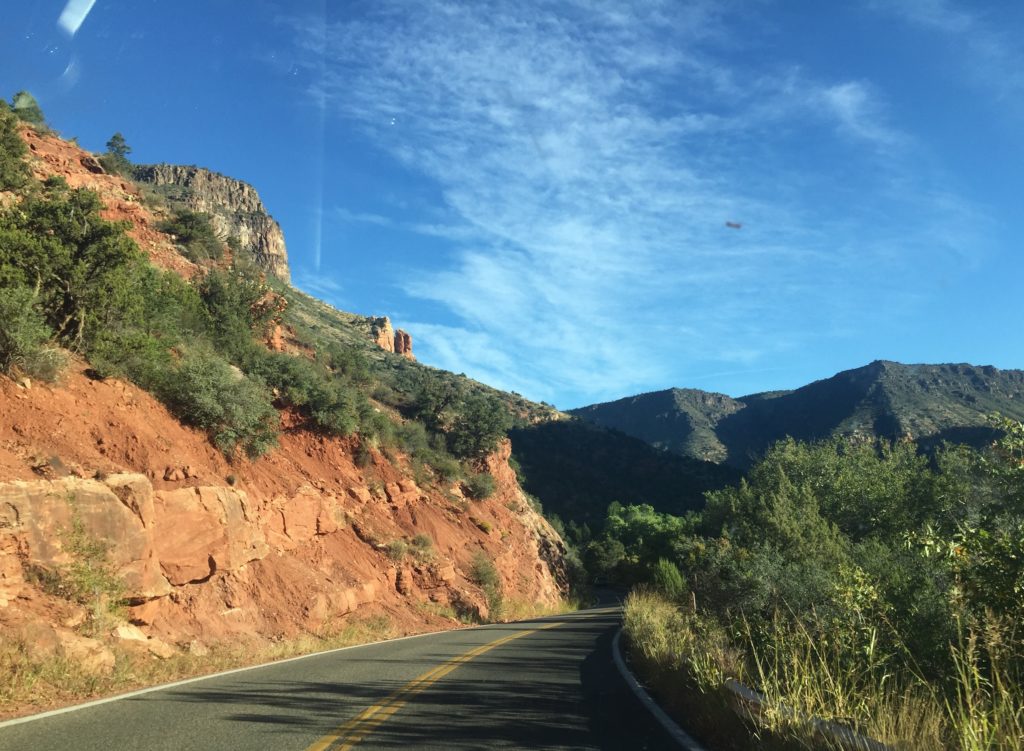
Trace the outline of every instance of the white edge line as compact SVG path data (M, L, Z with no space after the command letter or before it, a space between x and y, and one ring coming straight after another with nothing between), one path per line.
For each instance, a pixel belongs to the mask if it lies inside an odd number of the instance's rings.
M0 722L0 729L16 725L89 708L146 694L217 678L315 657L327 655L354 649L448 633L472 630L477 630L549 620L587 611L581 610L559 615L545 616L516 622L488 624L439 630L361 644L357 644L296 656L195 677L135 690L82 703L6 720Z
M621 675L634 694L665 730L680 746L688 751L706 751L671 718L664 711L650 696L635 678L626 665L620 650L620 638L623 630L619 627L613 639L612 649L614 661Z

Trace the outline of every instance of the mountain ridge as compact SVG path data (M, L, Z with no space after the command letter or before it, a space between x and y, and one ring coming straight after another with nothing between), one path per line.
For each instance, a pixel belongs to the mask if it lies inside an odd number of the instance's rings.
M772 443L788 436L802 440L817 440L840 435L862 435L894 440L908 437L927 446L946 440L980 446L994 437L986 416L996 412L1018 419L1024 417L1024 372L968 363L905 364L889 360L874 360L866 365L843 371L792 390L761 392L738 397L696 389L670 388L575 409L568 413L608 428L617 429L673 453L745 468Z

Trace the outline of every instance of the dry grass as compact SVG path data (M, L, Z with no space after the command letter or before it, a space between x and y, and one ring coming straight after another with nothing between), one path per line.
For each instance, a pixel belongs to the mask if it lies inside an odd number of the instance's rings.
M351 621L335 629L324 629L320 635L307 634L271 644L248 643L212 647L206 655L182 653L161 660L141 650L118 644L110 646L116 658L114 670L108 675L91 672L78 663L54 656L41 657L31 653L24 643L8 640L0 642L0 717L20 715L172 681L343 647L387 639L398 635L388 618L382 616Z
M560 599L555 605L545 604L522 600L507 598L503 601L502 620L512 622L562 614L575 611L580 609L580 605L577 601L570 599Z
M633 592L625 602L624 629L631 647L634 665L669 710L684 710L691 728L733 748L840 749L839 743L821 734L821 726L811 718L821 718L904 751L951 749L958 751L1007 751L1024 748L1024 701L1020 681L1009 666L1019 663L1019 655L1010 654L1015 643L1007 626L991 618L984 630L961 628L962 638L950 648L956 671L946 692L911 671L874 659L870 645L860 660L854 662L805 625L778 618L756 639L743 621L731 624L738 638L731 641L718 623L678 607L653 593ZM752 687L764 697L764 703L746 715L750 731L744 741L731 733L721 736L723 727L741 725L729 707L736 704L721 688L728 677Z

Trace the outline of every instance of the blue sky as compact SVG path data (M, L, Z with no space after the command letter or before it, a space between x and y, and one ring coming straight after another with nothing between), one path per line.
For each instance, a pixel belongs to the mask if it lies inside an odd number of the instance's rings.
M0 88L33 90L55 128L98 151L114 131L124 132L137 160L199 164L251 182L285 230L296 285L350 312L388 316L412 333L418 359L565 408L671 386L696 387L735 395L800 385L876 359L1024 366L1020 221L1024 214L1024 3L941 0L747 1L330 2L73 0L60 26L65 0L8 6L0 36Z

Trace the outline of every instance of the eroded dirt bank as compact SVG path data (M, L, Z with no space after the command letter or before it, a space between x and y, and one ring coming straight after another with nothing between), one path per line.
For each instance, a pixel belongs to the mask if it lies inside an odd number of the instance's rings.
M350 617L386 616L394 632L403 633L461 625L453 616L488 618L487 598L473 572L482 557L495 563L505 601L554 606L563 592L562 541L527 503L508 464L508 443L485 460L498 488L486 501L469 501L459 485L447 485L412 467L405 457L372 451L358 466L354 441L317 435L289 427L289 415L283 412L280 447L257 461L231 464L210 445L205 435L181 425L154 398L122 380L91 380L84 365L77 362L57 386L0 379L0 628L5 642L19 641L35 654L65 657L101 672L113 670L117 645L130 643L159 659L184 651L200 652L225 641L263 643L336 629ZM110 608L113 591L126 606Z

